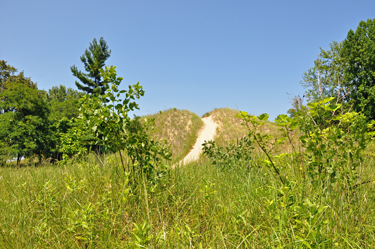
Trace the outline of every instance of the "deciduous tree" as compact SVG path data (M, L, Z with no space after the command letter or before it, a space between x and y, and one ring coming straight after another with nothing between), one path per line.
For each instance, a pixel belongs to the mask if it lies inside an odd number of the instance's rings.
M5 61L1 61L1 69L0 114L0 143L9 147L8 149L2 149L0 153L8 153L1 156L12 157L17 156L18 164L22 156L29 156L36 154L40 157L48 151L49 143L49 124L48 117L49 111L45 96L46 92L38 90L36 84L24 76L22 72L15 76L17 70L13 67L7 65Z
M85 94L84 93L71 89L73 88L68 88L68 90L65 86L61 85L59 87L55 86L51 88L48 92L48 96L47 98L50 105L51 113L51 117L54 121L58 121L64 118L71 119L74 117L78 117L79 111L79 98Z
M303 80L300 82L304 88L306 88L305 96L309 102L321 101L323 98L332 97L336 97L341 102L348 101L348 95L350 92L351 88L343 82L345 64L345 60L341 56L342 44L334 41L330 45L330 49L326 50L320 48L320 53L318 57L314 62L314 66L303 74Z
M366 21L361 21L357 27L356 31L350 30L346 38L343 43L343 47L341 52L341 56L347 63L344 69L344 78L348 87L352 88L352 91L350 95L354 110L361 112L371 119L375 119L375 19L369 19Z

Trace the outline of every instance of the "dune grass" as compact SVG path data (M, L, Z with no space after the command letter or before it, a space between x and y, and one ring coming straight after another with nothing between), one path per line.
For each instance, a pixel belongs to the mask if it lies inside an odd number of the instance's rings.
M197 138L199 130L203 127L203 122L199 116L187 110L181 110L174 108L161 112L151 115L145 117L148 118L155 118L155 126L152 132L151 136L155 139L159 141L165 139L171 146L172 157L172 161L175 162L181 160L190 151L194 144Z
M205 115L210 115L213 119L213 120L219 124L215 138L216 144L219 146L225 146L232 142L235 142L248 134L247 127L242 125L242 121L235 116L240 112L234 109L226 108L218 108ZM276 136L279 134L278 128L275 124L271 122L267 122L262 131Z

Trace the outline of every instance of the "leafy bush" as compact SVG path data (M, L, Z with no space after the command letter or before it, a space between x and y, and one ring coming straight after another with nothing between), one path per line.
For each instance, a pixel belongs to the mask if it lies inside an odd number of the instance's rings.
M275 235L271 238L277 246L316 248L339 246L338 238L332 239L331 231L333 230L336 210L331 210L337 203L336 195L347 199L348 203L347 208L351 210L358 201L357 188L373 181L364 175L362 166L365 160L364 151L374 133L372 129L374 122L368 123L368 119L361 113L347 111L331 97L310 103L306 106L301 106L292 117L285 115L279 115L275 120L280 132L276 135L264 132L263 126L268 122L268 114L263 114L257 117L241 111L238 116L248 131L246 143L224 147L217 147L213 141L204 143L204 152L219 169L244 168L242 158L255 165L263 166L277 179L277 183L269 179L272 185L263 187L269 193L264 195L265 207L269 222ZM263 154L262 160L255 160L256 152L251 145L257 145ZM277 148L281 146L290 146L290 152L279 154ZM296 135L299 141L294 140Z
M236 142L237 144L232 143L225 147L218 147L214 141L206 141L203 145L203 155L207 155L212 160L212 164L216 165L223 170L229 170L234 167L241 166L241 167L247 165L247 167L250 167L251 156L253 148L252 145L252 141L249 137L245 137Z

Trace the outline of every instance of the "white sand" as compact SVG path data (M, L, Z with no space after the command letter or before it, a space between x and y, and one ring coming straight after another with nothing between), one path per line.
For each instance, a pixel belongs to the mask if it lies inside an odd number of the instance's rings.
M198 160L201 154L202 154L202 150L204 141L213 140L216 133L216 129L219 125L213 121L211 117L204 117L206 118L201 118L204 123L203 129L201 130L195 143L191 151L185 157L185 158L180 161L179 165L184 164L186 164L190 162Z

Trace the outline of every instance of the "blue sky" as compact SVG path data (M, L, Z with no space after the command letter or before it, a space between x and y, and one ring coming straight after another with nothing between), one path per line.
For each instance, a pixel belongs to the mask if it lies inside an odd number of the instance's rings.
M112 51L111 57L107 60L107 64L117 66L118 75L124 77L123 88L140 81L144 88L145 95L139 102L141 110L136 113L142 115L154 113L171 108L187 109L201 115L216 108L227 107L243 110L253 114L269 113L272 119L290 109L290 94L303 94L304 90L299 83L305 70L313 66L313 62L319 53L319 48L327 49L332 41L343 41L350 29L356 29L360 20L374 19L375 1L226 1L212 0L166 1L118 0L98 1L94 0L36 1L3 0L1 4L0 27L0 59L5 60L36 82L39 88L46 90L61 84L75 89L75 78L70 71L70 66L75 65L82 70L83 66L79 59L94 38L104 37Z

